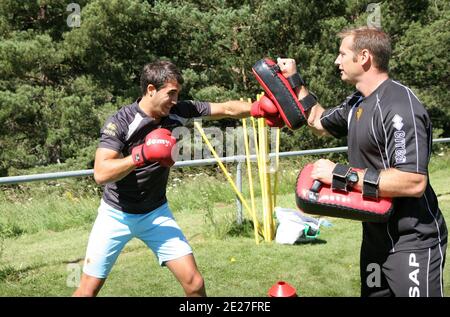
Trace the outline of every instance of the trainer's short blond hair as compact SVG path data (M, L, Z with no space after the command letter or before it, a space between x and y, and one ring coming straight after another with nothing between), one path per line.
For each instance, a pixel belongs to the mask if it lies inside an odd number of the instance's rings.
M389 68L389 61L392 52L391 45L391 41L389 35L380 29L372 27L360 27L358 28L346 29L338 33L339 38L343 39L348 36L353 36L353 43L352 50L356 56L361 50L366 49L372 54L376 68L383 72L388 72Z

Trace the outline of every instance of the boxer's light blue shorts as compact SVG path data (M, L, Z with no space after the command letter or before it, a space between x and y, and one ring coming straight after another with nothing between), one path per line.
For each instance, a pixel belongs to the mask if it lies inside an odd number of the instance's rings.
M160 265L164 265L168 261L179 258L193 252L180 228L176 222L167 203L146 214L131 214L120 211L109 206L102 200L99 208L97 217L90 235L84 263L83 272L88 275L99 278L106 278L120 253L128 241L135 237L141 239L154 253L158 259Z

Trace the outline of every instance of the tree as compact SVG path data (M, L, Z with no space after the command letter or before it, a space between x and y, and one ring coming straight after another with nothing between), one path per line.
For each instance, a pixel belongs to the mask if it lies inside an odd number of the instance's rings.
M368 16L367 8L372 1L348 0L317 1L295 0L165 0L155 1L133 0L77 0L80 7L80 25L71 25L67 20L76 13L64 0L46 0L24 1L5 0L0 2L0 148L0 175L14 174L28 168L66 162L79 162L80 166L91 167L100 127L110 114L139 97L139 74L144 64L159 59L169 59L176 63L182 71L185 81L181 98L217 101L242 97L254 99L261 90L251 71L252 65L261 58L293 57L297 60L300 71L323 105L335 106L355 88L341 82L334 63L339 45L336 34L345 27L366 25ZM381 2L381 26L392 36L393 52L391 71L393 77L412 87L429 111L437 136L449 136L450 124L448 51L450 50L449 3L443 0L389 0ZM315 138L306 128L293 131L284 128L282 132L282 150L288 150L341 145L345 140L323 139ZM223 120L209 123L223 128L229 125L241 125L237 120Z

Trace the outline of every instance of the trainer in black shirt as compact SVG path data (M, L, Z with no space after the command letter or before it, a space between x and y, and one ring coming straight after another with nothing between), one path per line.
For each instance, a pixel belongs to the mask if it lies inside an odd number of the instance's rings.
M391 50L389 35L377 29L365 27L346 31L339 34L342 41L335 63L339 68L342 80L354 85L357 91L348 97L340 106L325 110L318 102L308 114L308 124L316 134L338 137L347 137L349 166L363 170L358 172L358 182L352 185L356 191L363 191L363 181L367 169L371 169L378 180L378 187L370 193L379 197L393 197L394 211L387 223L377 223L363 222L363 236L360 261L361 296L407 296L414 297L443 296L443 272L447 243L447 228L428 177L428 165L431 151L432 133L431 121L425 108L411 89L388 77L388 66ZM322 158L314 163L312 177L330 185L332 179L332 172L337 164ZM294 59L279 59L278 63L286 78L297 72ZM299 99L305 98L310 92L303 86L297 90Z

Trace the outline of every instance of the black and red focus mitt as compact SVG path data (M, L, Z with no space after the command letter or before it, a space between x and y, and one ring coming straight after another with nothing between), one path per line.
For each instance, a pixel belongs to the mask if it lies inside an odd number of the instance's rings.
M311 173L313 168L313 164L307 164L300 172L297 179L296 190L296 202L299 209L306 213L327 216L357 220L368 222L387 222L393 208L392 198L379 198L375 200L363 197L362 193L351 189L347 192L333 191L330 185L326 185L311 177Z
M282 119L290 129L298 129L306 123L306 112L310 109L305 109L298 99L293 87L289 80L285 78L277 64L273 60L265 58L267 59L262 59L255 63L252 70L257 80L265 91L266 96L270 98L277 108Z

